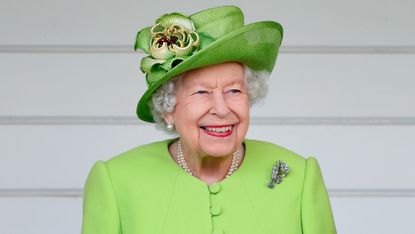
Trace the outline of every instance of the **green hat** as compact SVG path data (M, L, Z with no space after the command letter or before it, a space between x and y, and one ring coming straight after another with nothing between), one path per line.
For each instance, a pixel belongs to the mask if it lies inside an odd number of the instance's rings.
M187 71L205 66L232 61L240 62L256 71L265 70L271 72L275 64L283 34L283 28L279 23L271 21L265 21L244 25L244 17L242 11L236 6L223 6L209 9L196 13L188 17L178 13L165 14L157 19L154 26L145 28L138 32L135 45L135 50L140 49L149 55L141 60L140 70L144 73L148 89L141 98L137 106L137 114L140 119L147 122L154 122L149 105L153 92L165 82Z

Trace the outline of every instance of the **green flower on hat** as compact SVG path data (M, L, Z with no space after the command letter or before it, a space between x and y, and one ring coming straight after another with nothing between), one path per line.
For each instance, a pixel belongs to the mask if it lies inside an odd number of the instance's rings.
M200 35L196 30L193 22L190 18L178 13L173 13L169 14L166 14L157 19L154 26L145 28L137 33L135 46L135 50L139 49L150 55L141 60L140 68L142 72L146 74L147 85L149 86L170 70L175 66L193 54L193 53L201 48L201 38L208 42L213 40L203 35Z

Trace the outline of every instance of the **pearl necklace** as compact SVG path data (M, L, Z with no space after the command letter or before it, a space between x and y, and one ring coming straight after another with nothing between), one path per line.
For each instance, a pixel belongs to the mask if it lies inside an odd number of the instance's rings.
M189 169L187 164L184 158L182 148L181 142L179 139L177 146L177 159L180 166L188 173L193 176L193 172ZM229 177L231 175L238 169L238 164L240 156L239 147L233 154L231 164L229 169L225 178Z

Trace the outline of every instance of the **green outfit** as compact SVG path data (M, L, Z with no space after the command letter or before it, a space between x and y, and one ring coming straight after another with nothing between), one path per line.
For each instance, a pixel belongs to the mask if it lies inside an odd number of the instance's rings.
M210 185L187 173L177 165L168 152L168 146L175 138L134 148L105 162L97 161L92 168L85 183L82 234L206 234L210 233L243 234L332 234L336 231L328 197L317 160L312 157L305 159L290 151L272 143L246 139L244 143L246 148L244 159L239 169L229 177L217 183ZM272 168L277 160L283 160L290 168L290 174L272 189L268 188Z

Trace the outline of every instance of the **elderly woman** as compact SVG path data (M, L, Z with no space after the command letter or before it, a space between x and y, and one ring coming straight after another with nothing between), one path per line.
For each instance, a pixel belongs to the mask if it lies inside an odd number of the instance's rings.
M179 136L174 138L136 147L109 160L96 162L89 174L84 191L83 234L140 234L188 234L226 233L243 234L301 234L331 234L336 232L328 197L317 161L311 157L306 159L275 144L245 138L249 125L249 106L266 95L266 80L274 66L282 37L282 28L277 22L258 22L244 26L242 13L238 7L226 6L205 10L187 17L178 13L167 14L158 18L155 25L142 30L137 34L136 47L149 55L141 60L141 69L146 75L148 89L138 103L137 114L140 119L149 122L155 122L158 127Z

